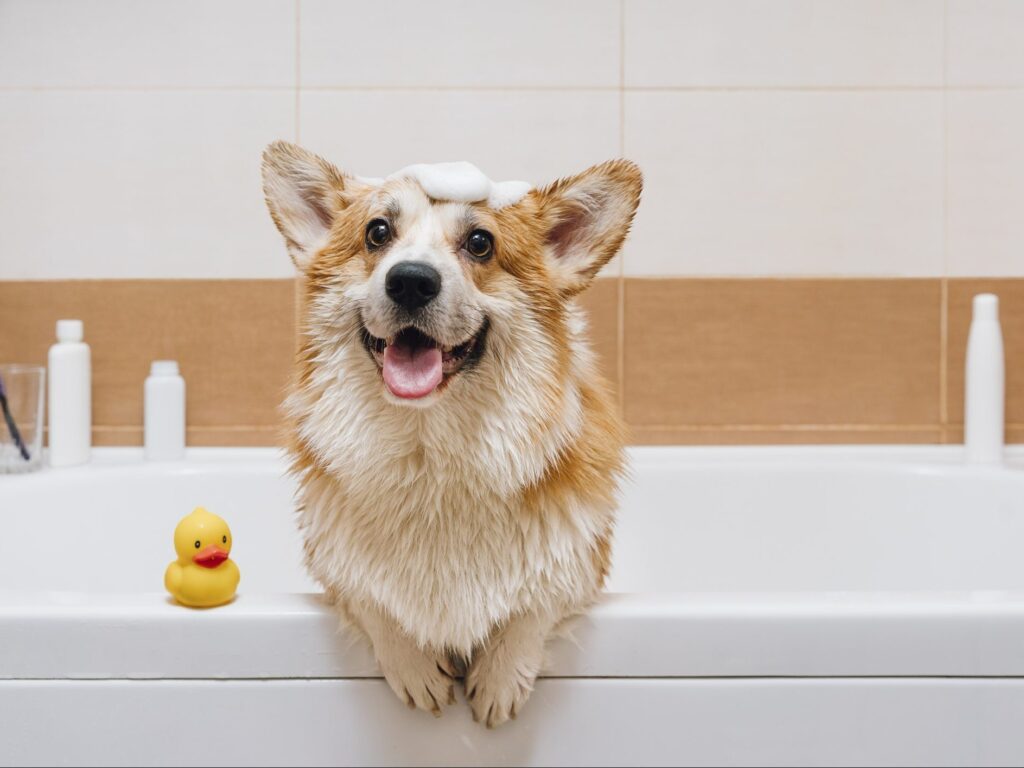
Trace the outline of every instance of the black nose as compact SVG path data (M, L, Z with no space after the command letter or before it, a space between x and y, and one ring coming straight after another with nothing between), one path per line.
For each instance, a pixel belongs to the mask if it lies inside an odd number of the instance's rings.
M394 265L388 272L385 279L385 289L387 294L396 304L410 311L418 309L426 305L437 296L441 288L441 275L432 267L422 262L406 261Z

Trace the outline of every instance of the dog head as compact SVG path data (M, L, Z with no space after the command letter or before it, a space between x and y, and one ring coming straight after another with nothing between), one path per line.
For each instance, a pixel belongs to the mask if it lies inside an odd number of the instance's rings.
M515 373L510 367L522 366L552 380L570 364L568 315L572 300L620 248L640 199L641 172L629 161L613 160L524 195L518 201L498 208L484 201L456 202L432 198L415 177L368 181L343 173L328 162L296 146L279 141L266 149L263 162L264 190L271 215L285 239L291 257L308 282L306 332L317 346L320 363L344 366L346 377L371 377L378 396L393 406L429 407L449 398L478 397L482 390L500 395ZM327 346L345 347L344 361ZM521 370L520 379L538 379Z

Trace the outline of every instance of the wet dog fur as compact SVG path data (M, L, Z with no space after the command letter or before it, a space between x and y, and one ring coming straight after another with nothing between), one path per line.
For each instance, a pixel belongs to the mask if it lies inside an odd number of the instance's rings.
M630 161L612 160L530 192L517 203L495 210L485 204L432 201L412 178L369 183L292 144L276 142L263 157L264 189L269 210L302 277L301 346L294 383L286 402L292 468L300 482L298 513L308 567L346 622L366 634L389 686L407 704L437 714L454 699L454 679L462 673L474 718L492 727L514 718L525 702L543 665L545 642L559 623L589 607L599 593L609 568L617 486L623 470L623 430L612 395L598 373L576 297L621 247L640 199L641 173ZM396 396L383 381L380 349L409 329L446 351L444 379L431 394L413 399ZM393 264L410 260L430 264L441 278L441 291L428 307L410 314L388 298L385 277ZM490 235L492 248L484 259L466 244L471 232ZM367 228L383 219L389 236L382 247L371 241L385 230Z

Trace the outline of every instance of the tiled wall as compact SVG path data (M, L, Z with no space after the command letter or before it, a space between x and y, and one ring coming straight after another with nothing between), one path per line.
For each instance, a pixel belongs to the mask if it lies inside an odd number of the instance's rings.
M1008 355L1010 435L1024 438L1024 279L1024 117L1024 2L999 0L524 0L514 3L444 0L0 0L0 359L41 360L57 315L83 315L97 358L97 436L108 443L139 440L141 382L150 358L179 356L190 383L190 439L196 442L272 442L294 334L292 270L261 200L258 160L263 145L276 138L294 139L358 173L375 176L414 161L471 159L495 177L544 181L620 154L638 161L646 174L646 192L632 237L588 298L599 348L638 442L942 441L959 439L963 347L970 292L984 285L1002 294Z
M607 376L615 382L636 443L955 442L962 439L963 355L973 292L996 289L1003 298L1003 324L1007 342L1008 439L1024 441L1024 279L793 279L602 278L584 297L592 318L592 334ZM188 439L191 444L275 444L280 437L277 407L289 377L296 338L294 283L288 278L268 280L0 281L0 359L43 363L55 320L62 315L83 318L93 350L95 439L100 443L140 443L142 430L142 385L151 359L178 358L188 383Z

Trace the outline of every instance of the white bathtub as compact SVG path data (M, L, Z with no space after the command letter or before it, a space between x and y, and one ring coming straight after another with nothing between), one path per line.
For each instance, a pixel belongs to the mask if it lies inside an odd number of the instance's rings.
M463 701L439 719L405 709L386 687L366 649L340 636L299 565L300 548L290 517L292 486L276 453L266 450L193 450L183 464L146 465L134 449L101 449L90 467L0 478L0 764L209 764L1021 764L1024 749L1024 451L1011 451L1011 470L966 469L956 448L770 448L633 449L634 479L624 494L610 593L602 604L574 625L574 639L553 642L550 667L518 721L492 732L474 724ZM200 503L225 517L232 526L242 579L237 602L221 609L195 612L172 605L161 591L175 521Z

